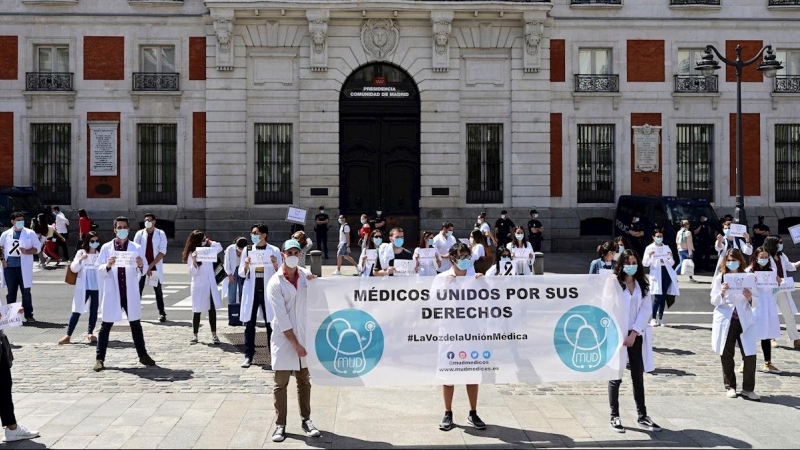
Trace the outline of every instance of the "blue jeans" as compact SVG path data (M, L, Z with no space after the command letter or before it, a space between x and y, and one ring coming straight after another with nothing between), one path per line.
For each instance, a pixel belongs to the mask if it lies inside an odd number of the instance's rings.
M88 334L92 335L97 323L99 303L99 290L86 290L86 298L90 299L89 314ZM74 312L69 321L67 332L67 336L72 336L81 315L81 313Z
M689 256L689 251L687 250L679 250L678 252L679 258L679 262L675 269L677 275L681 274L682 265L684 260L688 259L692 259Z
M228 292L228 296L229 304L241 303L241 299L243 291L244 278L240 277L238 273L238 268L233 272L235 282L231 283L229 281ZM238 296L236 295L238 290Z
M666 301L667 295L654 295L654 301L653 305L652 318L657 319L662 319L666 305Z
M17 290L19 289L22 294L22 303L24 310L25 319L33 317L33 310L31 294L31 288L25 288L23 283L22 268L20 267L6 267L4 270L4 275L8 290L8 293L6 297L7 304L16 303L17 299Z

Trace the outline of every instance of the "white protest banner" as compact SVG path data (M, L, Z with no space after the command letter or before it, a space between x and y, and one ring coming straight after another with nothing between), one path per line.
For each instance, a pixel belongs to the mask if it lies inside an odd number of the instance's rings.
M524 248L512 247L512 255L514 259L521 259L526 260L530 259L530 253L527 248Z
M139 254L135 252L123 251L116 251L112 254L115 259L114 268L133 268L137 267L136 259Z
M617 280L591 275L547 275L511 277L444 277L317 279L309 283L308 313L305 341L312 378L320 385L370 386L517 383L552 381L591 381L621 379L624 367L621 357L626 314Z
M377 250L373 249L365 249L364 251L366 256L366 260L364 264L364 269L372 272L374 266L377 260Z
M467 238L460 238L459 241L464 244L469 245L470 245L470 240Z
M734 237L744 237L744 235L747 231L747 227L746 225L738 224L731 224L730 227L730 231L731 229L730 235Z
M747 288L754 292L756 285L756 278L753 274L745 273L736 274L730 273L723 276L723 281L728 284L728 290L734 292L740 292L744 289Z
M23 314L21 311L21 303L14 303L0 307L0 330L6 330L10 328L22 326L23 324Z
M91 267L95 266L97 261L98 255L97 253L93 254L87 254L87 258L84 264Z
M305 224L306 219L307 215L307 210L298 207L290 206L287 211L287 216L285 220L289 222L301 224Z
M271 263L271 253L265 250L252 250L247 255L250 259L250 265L254 267L263 267Z
M205 248L201 247L196 248L197 256L197 262L210 262L212 263L217 261L218 257L218 252L216 249L208 247Z
M406 260L394 259L393 262L393 266L397 275L408 275L414 272L414 266L415 268L414 262L410 260Z
M794 244L800 244L800 224L787 228L790 233L792 240Z
M766 271L758 271L753 273L756 277L756 286L760 287L769 288L778 287L777 274L773 271L770 270Z
M791 292L795 290L795 283L794 279L789 277L789 278L784 279L779 288L780 291Z
M599 269L599 274L605 277L614 275L614 270L612 269L608 269L603 268Z
M438 267L436 263L436 248L420 248L416 250L419 258L419 263L420 269L418 273L424 276L436 275Z

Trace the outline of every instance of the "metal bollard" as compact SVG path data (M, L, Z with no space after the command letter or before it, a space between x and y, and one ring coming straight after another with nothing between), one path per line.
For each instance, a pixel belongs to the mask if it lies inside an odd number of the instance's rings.
M312 274L317 275L315 276L322 277L322 257L323 253L319 250L313 250L310 252L311 260L311 266L310 264Z
M534 275L544 275L544 254L541 252L535 252L534 265L533 269Z

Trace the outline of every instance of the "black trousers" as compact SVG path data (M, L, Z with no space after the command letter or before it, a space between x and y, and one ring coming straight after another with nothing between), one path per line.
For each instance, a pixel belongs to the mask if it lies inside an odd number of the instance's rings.
M532 248L534 252L541 252L542 250L542 246L543 238L541 233L536 233L538 234L531 234L530 237L530 241L532 245Z
M165 315L165 308L161 280L159 280L159 285L153 288L155 293L157 306L159 313ZM139 280L139 291L141 297L145 286L146 280L146 276L142 276Z
M96 351L96 359L101 361L105 360L111 330L114 324L113 322L102 322L100 332L98 338L98 343ZM129 322L134 343L138 356L141 357L146 356L147 354L143 332L140 320L137 320ZM127 301L123 300L122 303L122 307L125 311L127 315L128 313Z
M328 257L328 239L327 232L315 231L316 239L316 243L317 249L321 250L324 254L324 258L327 259Z
M267 333L267 351L270 352L271 339L272 329L270 324L267 320L266 313L266 306L263 298L264 296L262 292L256 291L251 313L250 319L246 324L244 336L245 338L245 357L253 359L255 352L256 325L258 317L258 310L260 306L263 313L263 318L266 323Z
M714 264L711 259L711 253L712 245L705 241L695 243L695 248L693 256L696 264L696 268L700 268L704 270L713 270L713 266Z
M0 421L2 422L2 426L5 427L16 424L16 418L14 412L14 408L12 396L12 379L11 370L7 362L4 357L0 357Z
M212 297L210 304L210 308L208 312L208 317L210 328L212 333L216 333L216 311L213 299ZM202 313L196 311L193 315L193 333L197 334L199 330L200 322Z
M721 358L721 362L723 371L723 380L726 389L737 389L737 384L734 358L736 345L743 331L740 321L737 319L731 319L730 327ZM740 349L744 363L743 379L742 390L751 392L754 391L756 372L756 355L746 356L741 346Z
M63 249L63 256L65 261L70 261L69 254L68 244L69 240L69 233L60 233L65 240L56 239L56 253Z
M632 347L626 347L628 354L628 359L630 366L631 379L633 383L634 398L639 419L647 415L645 400L644 384L643 379L644 369L642 352L643 340L642 335L637 337ZM619 392L622 380L610 380L608 383L608 397L612 417L619 417Z

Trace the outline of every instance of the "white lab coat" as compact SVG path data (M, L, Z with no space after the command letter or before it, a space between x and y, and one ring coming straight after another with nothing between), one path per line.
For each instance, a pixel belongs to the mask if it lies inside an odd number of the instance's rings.
M739 249L744 255L752 255L753 251L753 247L750 243L746 243L743 238L731 238L733 248ZM723 241L721 246L718 240L715 240L714 247L718 254L718 262L715 271L714 276L716 276L720 268L720 264L724 264L723 259L724 261L723 254L727 248L725 240L728 238L723 236ZM741 245L742 242L745 245Z
M623 303L622 308L624 314L622 323L626 325L631 324L630 329L623 329L623 339L626 339L631 330L635 331L642 336L642 356L645 372L651 372L655 370L653 354L652 329L649 324L649 320L652 313L652 299L651 292L642 297L642 292L638 282L635 282L635 288L632 294L628 291L627 287L619 286L622 290L620 297ZM638 303L637 315L635 319L631 321L630 314L630 302ZM622 347L621 352L621 358L623 366L627 364L628 358L627 348L620 343Z
M415 248L413 255L414 260L419 264L419 268L417 274L419 276L436 276L438 272L437 271L438 266L435 257L431 266L429 263L428 265L424 264L421 260L418 259L419 253L420 248ZM423 247L424 249L429 247ZM439 258L441 259L441 255Z
M393 261L395 257L394 248L393 244L390 242L388 243L383 243L379 246L378 251L378 258L382 270L388 270L391 265L391 261Z
M650 252L656 250L657 246L654 242L646 247L642 260L642 265L650 268L651 291L649 292L653 295L671 295L676 296L680 295L679 287L677 279L677 275L673 267L675 262L673 256L669 247L663 245L668 251L668 255L665 267L666 267L671 281L671 285L666 293L663 292L663 285L662 274L660 258L651 257Z
M723 275L716 275L713 280L710 301L715 307L713 314L711 345L713 351L722 356L727 339L734 307L737 311L743 331L741 338L742 347L746 356L755 355L757 350L758 328L756 324L755 312L758 306L758 291L752 293L752 304L749 304L743 294L729 291L724 297L721 293Z
M89 265L88 260L83 261L82 258L88 252L82 249L77 251L74 258L71 263L68 270L71 270L77 274L72 306L72 312L82 314L86 313L86 305L87 301L86 294L86 272L92 270L97 271L96 265ZM100 278L97 276L98 290L100 287Z
M42 244L37 235L33 230L24 227L20 232L20 236L18 242L19 249L23 250L32 248L37 250L37 254L41 250ZM19 254L20 258L24 288L31 288L33 276L33 255ZM13 238L14 226L0 234L0 244L4 249L4 257L7 262L10 253L14 248L14 236Z
M305 347L308 300L307 292L310 272L306 268L298 267L298 279L297 288L284 276L283 268L279 267L277 273L270 278L266 287L268 308L274 312L274 317L271 322L273 331L271 342L271 361L273 370L298 370L308 367L305 357L300 357L284 333L285 331L292 330L299 344Z
M777 294L777 301L780 302L788 303L789 307L791 310L792 315L796 315L798 311L791 292L787 291L782 291ZM789 277L788 272L796 271L795 267L789 260L785 254L781 254L781 263L784 273L780 275L783 280ZM770 257L771 268L777 272L777 265L775 262L774 258Z
M121 306L117 269L112 267L108 270L108 259L115 255L114 240L102 245L96 264L97 269L100 300L100 307L102 311L102 322L121 322L123 318L123 310ZM137 267L129 267L125 269L127 290L127 315L129 321L141 320L141 300L139 290L139 278L145 274L142 270L146 269L146 263L144 259L144 249L128 240L127 251L136 253L142 258L144 266L141 270Z
M240 319L243 323L250 322L252 309L254 303L256 279L255 272L255 267L251 266L249 272L245 270L245 266L244 262L247 258L248 250L255 251L255 245L250 245L242 251L239 268L239 276L245 279L240 310ZM268 322L272 322L274 315L267 301L267 285L270 279L275 272L274 266L268 263L264 268L264 299L266 307L265 313ZM268 243L265 251L276 257L278 268L283 264L282 256L278 248Z
M357 268L359 272L361 277L365 277L367 278L371 276L377 259L366 258L368 259L364 260L359 256L358 264ZM361 250L363 255L368 250L373 250L378 251L378 249L369 249L365 247Z
M514 261L517 274L524 275L531 275L532 273L531 268L535 260L535 254L533 250L532 245L528 242L525 243L525 254L526 256L524 261L517 261L514 257L514 249L516 249L513 242L505 245L512 253L512 260Z
M448 271L452 266L449 256L449 252L453 245L454 245L458 242L454 236L446 237L439 232L433 239L433 247L436 248L437 252L440 256L441 262L441 266L437 269L441 273Z
M758 340L771 339L779 339L781 336L781 332L779 314L777 303L777 295L773 294L773 290L778 288L766 287L757 287L758 301L758 306L754 311L755 318L756 336ZM778 277L777 272L773 269L771 272L773 277ZM751 269L748 267L745 272L752 273ZM765 273L760 271L759 274Z
M190 254L187 259L188 271L191 277L191 286L192 308L194 313L206 312L210 310L210 299L213 299L214 303L215 309L219 310L221 306L221 299L219 290L216 282L213 263L205 262L196 267L194 261L194 257ZM216 254L223 250L220 242L212 241L210 248L214 249Z
M157 257L160 252L166 255L168 242L166 235L162 229L155 228L153 232L152 242L153 246L153 258ZM146 270L148 263L145 258L147 239L147 229L142 229L137 232L133 241L142 248L142 258L145 259L144 264ZM155 273L162 284L164 282L163 269L163 258L162 261L158 262L155 267Z

